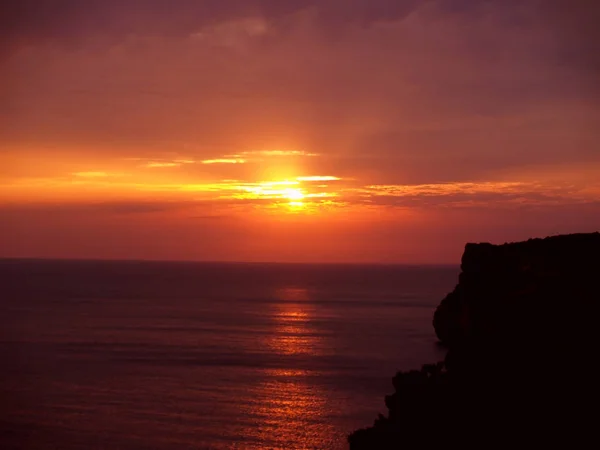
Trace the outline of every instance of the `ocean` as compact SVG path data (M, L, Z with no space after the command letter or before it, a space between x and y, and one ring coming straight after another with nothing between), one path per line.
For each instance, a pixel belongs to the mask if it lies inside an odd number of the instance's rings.
M444 351L437 345L431 322L434 309L458 281L459 267L421 267L370 265L338 265L1 260L0 271L0 449L346 449L348 432L372 424L378 413L385 413L384 396L392 392L391 377L399 370L411 369L443 359Z

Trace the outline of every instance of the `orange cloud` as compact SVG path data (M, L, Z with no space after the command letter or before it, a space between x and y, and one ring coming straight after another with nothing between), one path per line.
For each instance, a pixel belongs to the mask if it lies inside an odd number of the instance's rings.
M181 165L180 163L174 162L150 162L146 164L145 163L145 167L150 168L160 168L177 167Z
M110 176L111 175L105 172L93 171L89 171L91 172L76 172L72 174L77 177L88 178L101 178Z
M295 178L299 181L306 181L310 182L317 181L338 181L342 179L334 176L302 176Z
M282 157L291 156L306 156L311 157L318 156L318 154L314 153L296 150L262 150L260 151L248 151L241 153L244 155L254 155Z
M202 164L208 164L206 165L215 164L243 164L247 162L245 159L239 158L219 158L217 159L212 159L204 160L203 159Z

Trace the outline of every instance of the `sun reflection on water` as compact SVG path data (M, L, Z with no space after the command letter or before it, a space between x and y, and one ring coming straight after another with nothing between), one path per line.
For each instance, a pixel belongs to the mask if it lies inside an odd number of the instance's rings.
M253 424L243 429L244 443L243 448L260 450L271 449L317 449L340 448L339 444L344 442L343 436L329 423L328 418L334 411L335 406L329 402L326 393L320 387L310 383L310 372L299 370L274 369L267 372L265 381L256 387L253 396L254 400L248 405L247 416L252 418Z
M264 449L316 449L335 448L336 443L345 441L343 437L329 422L328 417L335 412L326 392L317 382L318 373L307 368L315 366L310 359L323 353L323 336L319 334L314 324L315 306L311 302L310 293L307 289L290 286L276 291L270 314L272 328L265 343L268 350L279 358L278 367L263 370L264 380L257 385L248 411L249 417L256 417L256 425L244 431L247 438L254 443L249 448Z
M274 292L271 308L267 313L271 325L264 342L264 348L274 358L271 367L260 370L261 377L250 389L249 400L241 405L243 421L238 431L241 442L239 448L256 450L277 449L346 449L346 430L341 430L332 425L331 416L339 414L340 404L324 385L318 382L323 375L315 368L314 357L322 357L325 353L327 335L319 331L315 323L317 311L309 290L295 286L287 286Z
M322 346L321 339L311 322L311 312L312 306L309 302L309 294L306 289L289 287L277 291L276 295L279 301L274 304L274 310L271 315L273 319L273 330L268 339L267 345L274 352L281 355L318 355Z

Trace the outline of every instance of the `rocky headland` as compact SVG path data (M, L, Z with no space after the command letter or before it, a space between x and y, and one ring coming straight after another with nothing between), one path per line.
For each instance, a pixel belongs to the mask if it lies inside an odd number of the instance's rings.
M454 445L473 448L537 446L544 445L578 447L594 439L597 375L594 363L598 350L596 305L600 299L600 233L557 236L501 245L467 244L463 255L458 286L441 301L434 314L433 325L440 342L448 348L445 360L408 372L399 372L392 380L394 392L385 398L388 414L379 416L371 427L355 431L348 438L351 450L373 449L426 448Z

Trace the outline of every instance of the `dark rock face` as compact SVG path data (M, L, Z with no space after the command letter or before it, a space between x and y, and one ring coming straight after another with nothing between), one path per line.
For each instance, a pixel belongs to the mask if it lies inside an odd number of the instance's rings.
M441 341L451 347L465 342L488 345L521 345L555 339L562 341L567 338L560 331L560 327L576 325L565 321L571 318L578 322L582 319L580 307L587 309L599 299L600 289L596 287L596 281L600 274L600 233L558 236L496 246L489 244L467 244L463 255L459 283L455 290L444 299L435 312L433 324L437 334Z
M571 447L575 438L582 438L594 428L586 426L591 418L582 405L588 402L595 410L591 395L597 382L591 371L578 369L582 363L598 353L595 312L600 299L600 233L558 236L496 246L489 244L467 244L462 260L459 284L441 303L435 312L433 324L438 337L449 349L445 362L423 366L422 370L397 374L393 381L395 393L387 397L388 417L380 416L373 427L355 432L349 437L350 449L399 448L408 444L424 446L455 444L489 447L491 435L497 441L557 444L561 437L568 436Z

